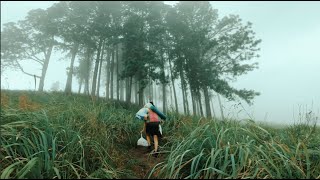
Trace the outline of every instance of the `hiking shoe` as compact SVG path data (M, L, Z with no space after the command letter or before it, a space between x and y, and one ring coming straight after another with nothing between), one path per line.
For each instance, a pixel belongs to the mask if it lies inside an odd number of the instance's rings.
M153 152L152 156L156 158L160 155L159 154L156 150L156 152Z

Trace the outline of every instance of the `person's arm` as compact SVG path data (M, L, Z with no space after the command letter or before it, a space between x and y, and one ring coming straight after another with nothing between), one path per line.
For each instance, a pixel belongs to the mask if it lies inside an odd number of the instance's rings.
M151 109L147 108L147 112L145 116L144 115L144 120L147 121L149 116L149 112L150 110Z
M141 133L145 132L146 130L146 123L144 121L143 130L142 128Z
M146 122L148 119L149 109L147 109L147 113L144 117L144 124L143 128L141 132L146 132Z

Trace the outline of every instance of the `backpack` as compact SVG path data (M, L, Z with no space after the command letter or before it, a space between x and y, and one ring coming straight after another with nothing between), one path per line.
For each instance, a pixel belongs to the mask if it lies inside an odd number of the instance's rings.
M149 122L160 122L158 114L154 112L151 110L148 111L149 115Z
M135 116L137 119L144 120L144 116L146 116L148 112L148 109L146 108L141 108L136 114L136 116Z

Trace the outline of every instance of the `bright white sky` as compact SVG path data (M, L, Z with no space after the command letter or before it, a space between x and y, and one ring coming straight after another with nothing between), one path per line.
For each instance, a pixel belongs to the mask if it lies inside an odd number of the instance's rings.
M225 108L225 113L228 117L247 118L250 116L259 121L263 121L275 123L280 123L291 124L298 120L298 114L312 110L319 119L320 115L320 23L320 2L292 1L293 2L281 1L266 2L262 1L255 2L251 1L211 1L213 7L217 9L221 17L230 14L238 14L245 22L249 21L253 23L253 29L258 38L262 39L260 55L262 56L254 61L259 62L259 68L247 74L240 77L234 86L238 88L254 89L262 94L255 99L253 106L244 105L244 109L238 106L234 106L235 103L223 101ZM56 1L1 1L1 30L3 24L7 22L22 20L31 9L40 8L46 9ZM60 81L60 89L64 89L66 78L65 68L70 64L58 56L52 56L46 78L45 90L49 90L54 82ZM19 72L9 71L2 73L1 80L1 88L9 89L34 89L33 79ZM38 70L28 64L25 64L25 68L33 71ZM73 79L74 92L77 90L76 79ZM215 111L218 115L219 110L216 103ZM166 2L172 4L177 1Z

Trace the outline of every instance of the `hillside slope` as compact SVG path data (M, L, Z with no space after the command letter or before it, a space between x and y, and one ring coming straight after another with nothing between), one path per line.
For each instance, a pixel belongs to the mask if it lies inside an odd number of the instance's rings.
M136 143L140 136L142 122L134 118L135 112L139 109L137 105L120 102L100 100L93 101L89 97L81 95L66 96L61 93L39 93L27 91L7 91L1 90L1 124L0 173L1 178L134 178L244 178L320 178L320 130L308 121L281 129L260 126L251 120L241 124L237 121L221 121L196 117L189 117L171 113L167 114L169 118L163 125L164 136L160 141L160 156L155 158L148 153L144 147L137 147Z

